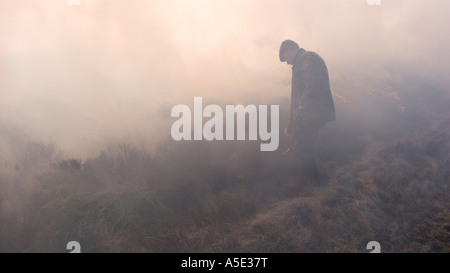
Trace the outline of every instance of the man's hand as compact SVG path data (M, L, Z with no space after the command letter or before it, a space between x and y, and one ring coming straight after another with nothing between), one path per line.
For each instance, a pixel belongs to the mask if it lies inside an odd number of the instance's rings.
M287 127L287 129L286 127L284 131L286 136L291 137L291 132L289 127Z

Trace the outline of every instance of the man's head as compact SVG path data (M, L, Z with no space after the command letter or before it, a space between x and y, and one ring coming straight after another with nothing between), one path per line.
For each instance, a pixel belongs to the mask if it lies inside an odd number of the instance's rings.
M288 64L293 64L293 61L299 49L299 45L295 42L291 40L286 40L284 41L283 41L280 47L279 56L281 62L285 62Z

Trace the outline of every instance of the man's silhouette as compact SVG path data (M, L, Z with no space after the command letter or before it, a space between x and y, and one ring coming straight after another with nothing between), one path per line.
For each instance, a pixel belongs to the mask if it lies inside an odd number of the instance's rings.
M289 152L294 157L295 163L295 173L300 176L311 180L315 180L320 179L316 163L314 152L314 146L320 130L327 123L336 120L334 103L332 97L330 86L327 66L321 57L317 54L299 47L297 43L291 40L286 40L281 43L279 54L280 61L292 66L292 84L291 99L290 120L288 128L286 128L286 134L292 137L292 145Z

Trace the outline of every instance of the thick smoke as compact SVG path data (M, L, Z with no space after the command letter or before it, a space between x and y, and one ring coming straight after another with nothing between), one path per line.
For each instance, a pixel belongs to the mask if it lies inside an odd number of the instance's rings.
M66 0L2 1L0 6L0 251L62 251L67 239L88 238L81 244L93 250L170 251L181 249L177 244L161 244L159 240L181 242L177 236L196 238L209 232L178 233L173 239L167 226L227 222L252 216L269 202L293 197L293 179L284 177L282 152L287 146L287 139L282 133L288 121L291 75L291 67L279 61L278 52L281 42L286 39L296 40L301 47L319 53L327 63L338 120L326 126L320 136L318 154L321 168L330 174L331 185L322 196L308 196L309 188L305 186L293 209L298 214L279 214L266 220L274 222L274 234L290 234L283 231L296 218L312 231L311 240L303 249L323 251L329 248L313 248L324 233L323 222L336 230L340 222L347 235L349 224L362 231L373 220L365 235L375 232L389 236L384 230L390 223L392 250L402 250L406 243L394 246L409 220L397 216L410 209L411 217L426 208L406 205L398 196L426 202L428 207L435 206L434 197L445 198L448 159L447 148L449 99L450 43L448 33L450 1L382 0L379 6L368 5L366 0L254 0L250 1L228 0L165 1L81 0L81 5L69 5ZM177 142L171 139L172 108L182 104L194 108L194 97L201 97L205 105L280 105L280 147L278 151L264 153L247 142ZM405 208L379 222L380 203L384 213L396 208ZM254 228L256 238L265 238L262 226ZM367 243L358 230L353 242ZM155 242L147 235L155 231L162 236ZM326 207L323 221L314 213ZM286 225L276 220L288 215ZM280 243L291 241L287 236Z
M202 96L213 103L225 101L237 104L277 104L281 100L289 98L290 68L277 60L278 47L283 39L295 39L302 47L320 53L328 64L335 96L352 96L347 90L339 89L341 79L356 79L361 82L371 79L403 80L398 78L400 74L416 75L443 88L448 86L447 73L449 69L449 40L445 28L448 23L448 1L435 1L431 4L420 1L382 1L382 6L370 6L364 0L341 1L286 1L282 3L270 1L118 1L82 1L80 6L68 5L65 0L55 1L3 1L0 5L0 73L1 122L3 126L13 126L31 138L54 143L70 154L81 157L93 155L110 142L128 141L148 150L169 135L170 109L178 103L192 103L193 96Z

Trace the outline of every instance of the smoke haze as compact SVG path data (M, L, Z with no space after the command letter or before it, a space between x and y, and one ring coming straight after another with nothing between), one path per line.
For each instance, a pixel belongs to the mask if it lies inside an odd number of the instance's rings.
M397 71L418 75L442 87L448 87L449 53L450 45L446 27L450 23L447 15L450 5L449 1L382 1L382 6L369 6L364 0L336 1L325 0L315 1L98 1L83 0L80 6L72 6L63 1L42 1L1 1L0 6L0 114L2 126L11 126L33 139L53 142L67 152L80 157L92 155L106 142L127 140L147 149L169 134L170 108L179 103L192 104L193 96L202 96L212 101L231 101L237 104L266 102L273 104L290 97L290 68L278 60L279 44L285 39L293 39L306 49L319 52L328 64L332 86L335 95L344 96L342 92L333 86L341 77L354 77L360 80L394 77Z
M68 240L78 240L87 251L164 251L224 252L231 251L364 251L368 240L380 240L383 249L394 251L448 252L449 225L448 192L450 132L450 39L448 33L450 0L382 0L379 6L368 5L366 0L248 0L194 0L81 0L81 5L69 5L66 0L1 0L0 5L0 252L63 251ZM279 60L278 53L282 40L294 39L301 47L318 53L327 63L337 119L322 129L317 150L321 170L329 176L329 185L317 189L287 175L283 168L286 158L281 155L288 143L283 131L289 118L292 68ZM171 136L171 126L177 119L170 116L172 108L183 103L193 110L194 97L201 97L204 105L280 105L279 148L276 152L261 152L258 142L228 142L174 141ZM234 229L230 223L240 223L240 229Z

